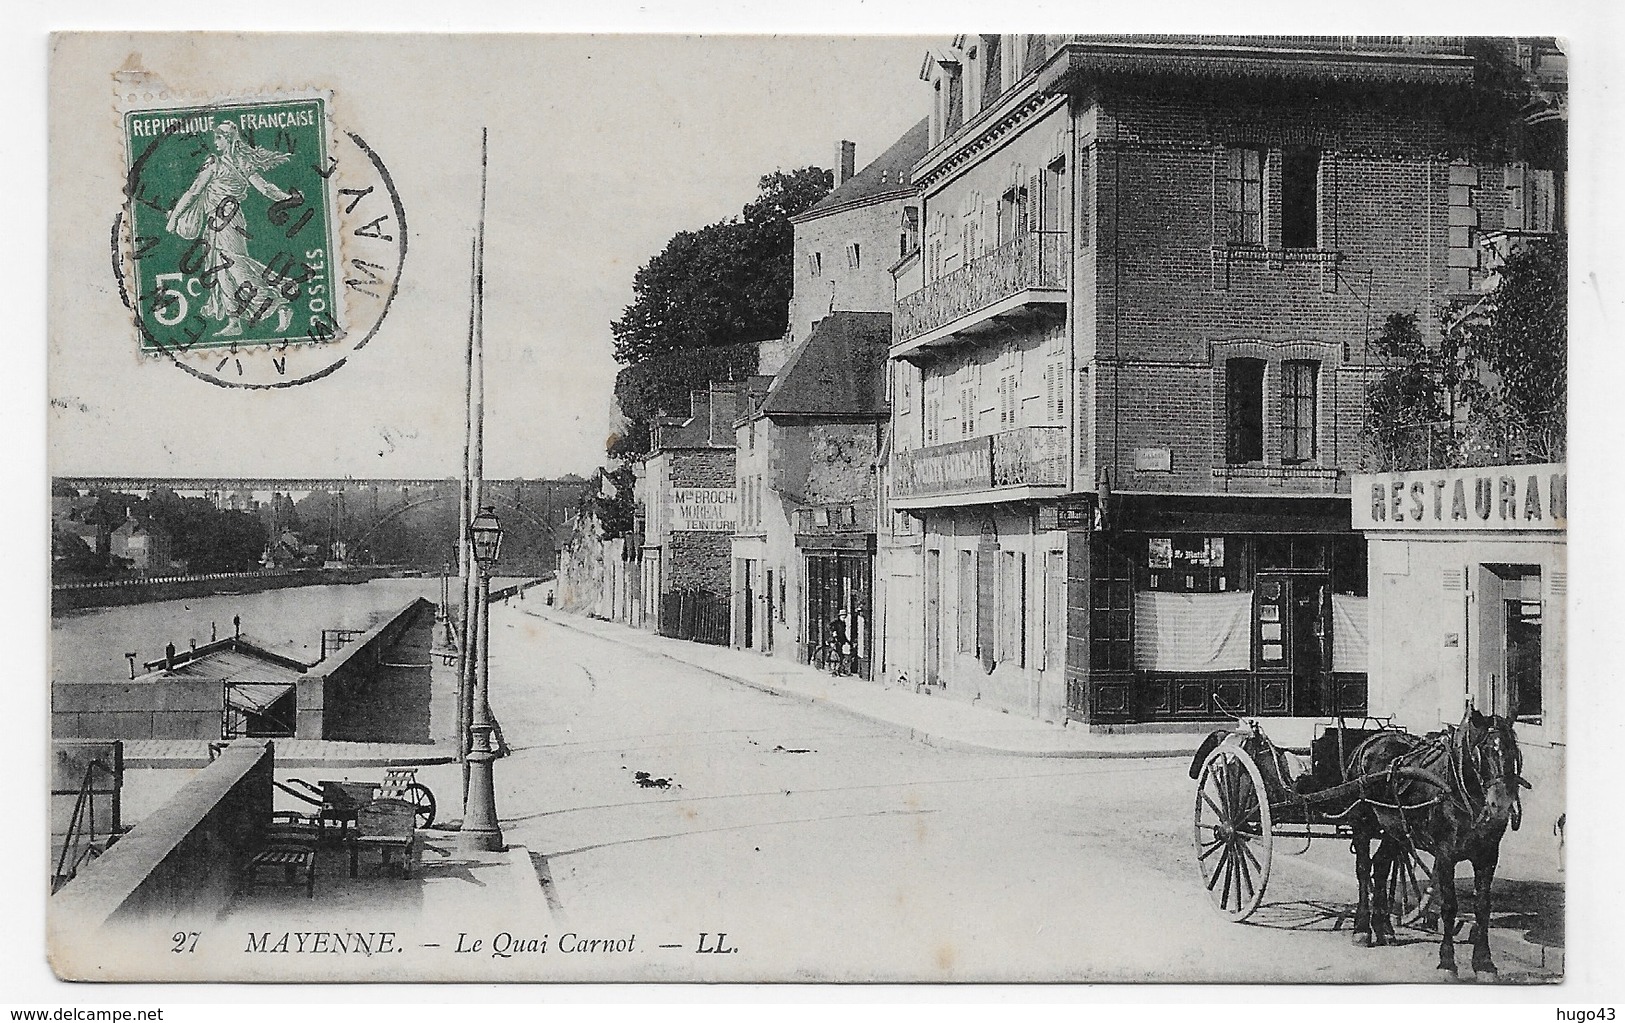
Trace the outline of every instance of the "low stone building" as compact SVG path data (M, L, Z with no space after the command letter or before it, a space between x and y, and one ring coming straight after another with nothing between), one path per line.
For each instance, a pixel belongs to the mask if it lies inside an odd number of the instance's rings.
M712 383L706 390L692 392L689 417L664 417L653 426L651 453L645 462L641 496L645 512L645 533L640 557L642 616L662 634L720 644L729 642L730 546L740 503L735 486L734 422L749 405L751 394L764 394L771 377L753 377L745 381Z
M874 579L876 495L875 469L889 412L885 391L886 358L892 321L888 313L837 312L820 320L777 377L767 396L737 427L740 520L733 542L732 644L871 677L876 615ZM841 646L850 646L844 665Z

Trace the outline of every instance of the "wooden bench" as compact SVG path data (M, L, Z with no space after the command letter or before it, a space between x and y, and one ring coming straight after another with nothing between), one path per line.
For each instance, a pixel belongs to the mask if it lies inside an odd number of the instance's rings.
M281 868L283 872L282 880L288 884L298 883L301 873L306 889L307 899L314 896L316 854L314 848L298 848L290 846L267 848L253 856L248 865L246 884L252 886L261 882L259 870Z
M353 879L357 874L359 853L362 848L379 849L381 856L381 867L390 865L392 852L402 853L402 868L405 876L411 877L416 850L415 821L416 809L412 804L396 799L378 799L357 807L353 832L349 837L350 855L350 875Z

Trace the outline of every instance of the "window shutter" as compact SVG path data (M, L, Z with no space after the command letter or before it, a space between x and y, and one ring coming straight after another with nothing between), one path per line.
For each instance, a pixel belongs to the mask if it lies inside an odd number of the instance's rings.
M1025 230L1029 232L1040 230L1046 226L1046 218L1048 214L1044 206L1043 173L1039 172L1030 176L1027 183L1027 200L1029 205L1028 222L1025 226Z

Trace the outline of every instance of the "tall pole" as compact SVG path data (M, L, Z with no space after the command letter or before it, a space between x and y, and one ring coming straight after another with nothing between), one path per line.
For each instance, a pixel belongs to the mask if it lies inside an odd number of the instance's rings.
M459 642L456 740L458 761L463 765L463 794L466 801L468 773L466 763L468 724L467 708L472 686L472 632L473 620L469 595L471 591L469 526L473 512L470 500L471 472L471 452L473 440L473 355L478 297L477 241L471 243L469 332L465 353L465 440L460 488L458 539L457 544L459 591Z
M467 823L471 771L467 754L473 750L477 674L483 661L480 651L483 640L479 583L484 574L469 552L467 530L472 516L483 506L483 422L484 400L483 309L483 259L487 169L487 131L482 128L480 205L473 251L473 295L468 367L469 385L467 483L468 508L462 528L466 537L462 556L469 564L464 599L469 636L464 645L473 651L473 661L469 665L460 694L461 718L468 726L461 739L465 751L463 775L464 818Z

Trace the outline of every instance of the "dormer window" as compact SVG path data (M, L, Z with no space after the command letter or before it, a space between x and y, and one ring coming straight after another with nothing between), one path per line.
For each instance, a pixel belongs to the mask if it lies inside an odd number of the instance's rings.
M1002 63L1001 37L997 35L983 35L981 49L983 53L982 75L982 87L979 108L985 108L992 104L1002 93L1004 86Z

